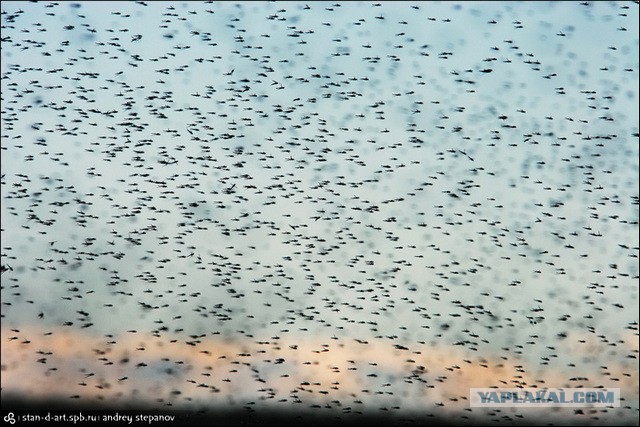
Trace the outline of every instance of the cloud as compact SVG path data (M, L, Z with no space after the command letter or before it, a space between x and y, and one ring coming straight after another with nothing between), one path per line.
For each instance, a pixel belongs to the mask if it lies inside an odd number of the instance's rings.
M601 372L577 371L581 377L604 378L596 384L591 381L570 381L566 372L555 367L544 371L521 362L509 360L498 355L474 357L462 349L445 345L416 345L409 348L398 347L392 340L377 338L367 340L320 338L291 341L282 339L227 339L213 336L199 337L189 341L129 332L118 337L97 337L68 330L55 330L46 335L33 328L14 330L3 328L2 358L3 362L2 393L14 393L35 398L60 397L71 402L108 402L124 409L133 405L152 408L171 406L186 409L224 407L282 409L296 402L300 409L331 405L338 411L376 412L383 408L407 411L424 411L442 416L468 413L474 416L491 410L468 409L469 388L478 387L588 387L601 386L621 388L622 397L633 396L638 383L637 371L614 360L608 363L611 376L602 376ZM591 339L587 349L570 344L566 349L574 358L602 345ZM622 345L625 351L637 350L637 337L631 337ZM585 369L594 369L594 364L586 364Z

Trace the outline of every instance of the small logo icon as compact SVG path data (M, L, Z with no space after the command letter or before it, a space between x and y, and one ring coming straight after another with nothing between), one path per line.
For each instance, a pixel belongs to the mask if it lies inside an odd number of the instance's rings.
M10 412L4 417L4 421L12 425L15 424L16 421L14 413Z

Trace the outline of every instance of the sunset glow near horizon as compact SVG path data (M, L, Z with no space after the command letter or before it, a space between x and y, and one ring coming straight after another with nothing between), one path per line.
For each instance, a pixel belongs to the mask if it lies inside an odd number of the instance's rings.
M221 408L256 414L271 410L354 417L365 415L431 416L466 422L605 424L638 423L638 4L633 2L277 2L2 2L2 380L2 395L26 399L55 398L72 405L105 403L114 408L181 409L212 413ZM621 407L603 409L469 408L470 387L605 387L621 389Z

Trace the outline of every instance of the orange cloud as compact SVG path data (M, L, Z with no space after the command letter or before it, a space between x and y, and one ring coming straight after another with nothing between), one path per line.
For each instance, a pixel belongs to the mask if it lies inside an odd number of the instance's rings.
M272 339L250 341L246 339L230 340L213 336L199 338L189 342L135 333L114 337L97 337L67 330L57 330L47 335L32 329L11 330L3 327L2 357L3 363L2 390L32 397L59 396L73 400L128 405L172 405L177 407L220 406L236 405L275 408L326 406L364 412L380 409L433 412L437 414L470 413L468 399L470 387L528 387L597 386L592 383L568 381L567 370L531 368L521 361L505 360L499 356L472 357L459 347L420 344L409 348L395 345L392 341L378 338L366 342L342 339L301 339L292 344ZM610 375L603 376L599 371L581 373L582 377L598 378L604 386L621 388L622 396L632 396L637 405L637 369L629 377L626 367L609 362ZM630 350L638 342L636 337L627 344ZM566 346L569 352L581 351L579 347ZM483 412L474 407L474 413Z

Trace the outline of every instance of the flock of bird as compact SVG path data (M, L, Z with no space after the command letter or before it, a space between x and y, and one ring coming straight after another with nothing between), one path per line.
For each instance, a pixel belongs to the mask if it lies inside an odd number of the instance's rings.
M108 404L114 407L177 408L213 416L223 407L256 418L273 410L354 421L380 415L418 420L429 416L469 423L638 423L638 2L460 2L240 2L135 2L2 2L2 161L2 396L29 399L56 397L70 406ZM469 407L469 387L614 387L622 390L620 408L501 409Z

